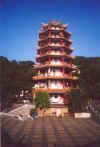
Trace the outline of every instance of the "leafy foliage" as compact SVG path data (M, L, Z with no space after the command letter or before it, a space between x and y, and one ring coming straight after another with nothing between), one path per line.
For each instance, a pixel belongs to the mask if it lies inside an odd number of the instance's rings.
M83 57L77 57L75 61L74 61L77 66L79 67L80 71L79 81L79 85L81 90L84 91L85 96L89 98L96 99L98 99L99 98L100 100L100 60L99 56L97 59L97 57L93 58L94 57L89 58Z
M86 99L84 99L82 92L81 93L80 89L72 89L68 91L67 90L67 95L69 98L68 104L69 110L69 112L80 112L84 110L86 103Z
M36 109L35 108L31 108L33 109L30 109L30 116L34 117L35 113L36 113Z
M45 91L40 91L36 93L36 99L35 97L36 107L39 108L44 109L42 108L46 109L44 108L49 108L50 106L49 96L47 92Z
M9 107L17 100L15 96L16 94L19 95L19 94L22 89L25 90L26 90L26 89L31 91L32 83L32 65L35 64L31 61L24 61L18 62L14 60L12 61L10 61L6 58L1 56L0 59L1 66L0 69L0 87L1 95L0 95L2 106L1 104L1 109L3 109L7 107Z

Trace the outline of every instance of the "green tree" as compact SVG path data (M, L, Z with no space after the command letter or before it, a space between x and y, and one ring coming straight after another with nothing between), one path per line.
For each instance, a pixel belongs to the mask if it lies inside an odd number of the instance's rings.
M49 96L47 92L45 91L40 91L36 93L35 101L36 105L37 108L44 109L48 109L50 106Z
M2 110L8 107L12 107L10 106L14 104L17 100L15 96L19 94L22 89L25 90L27 90L31 91L32 83L32 76L33 72L32 69L32 65L35 63L31 61L23 61L19 62L15 61L16 60L11 61L6 58L2 56L0 58L0 66L1 64L0 69L0 94L1 108Z
M85 98L86 96L89 100L89 98L92 99L90 98L95 99L100 98L100 97L96 94L100 92L97 91L100 91L100 86L99 88L100 82L100 58L98 57L94 58L92 57L88 58L84 57L76 57L75 61L74 62L79 68L80 69L79 82L79 86L82 91L84 91L85 95Z
M70 89L67 91L67 95L69 99L68 100L68 104L69 112L80 112L84 110L86 105L86 99L84 99L83 94L80 90L81 89L76 88L78 89Z

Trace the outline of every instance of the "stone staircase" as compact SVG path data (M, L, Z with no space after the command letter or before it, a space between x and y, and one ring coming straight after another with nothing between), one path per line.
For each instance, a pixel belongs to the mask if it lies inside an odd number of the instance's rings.
M23 116L23 118L27 118L28 114L29 116L30 110L30 109L35 108L35 106L30 104L24 104L24 105L10 111L7 113L9 114L17 116Z

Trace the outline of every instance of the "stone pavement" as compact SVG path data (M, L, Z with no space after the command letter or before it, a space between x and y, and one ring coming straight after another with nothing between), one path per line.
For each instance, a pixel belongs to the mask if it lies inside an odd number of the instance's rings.
M9 116L0 116L1 117L2 127L1 131L2 135L2 147L90 147L100 147L100 125L98 124L94 121L90 119L77 119L64 117L64 118L47 117L40 118L33 120L28 119L24 121L19 120L16 118Z

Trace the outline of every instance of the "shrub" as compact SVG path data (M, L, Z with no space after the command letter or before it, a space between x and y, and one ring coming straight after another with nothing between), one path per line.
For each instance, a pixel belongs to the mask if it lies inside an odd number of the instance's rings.
M36 110L37 109L33 108L31 109L30 110L30 116L34 117L33 116L35 115L36 111Z
M41 109L45 109L50 107L49 95L48 94L46 91L40 91L36 93L35 101L36 103L36 107Z

